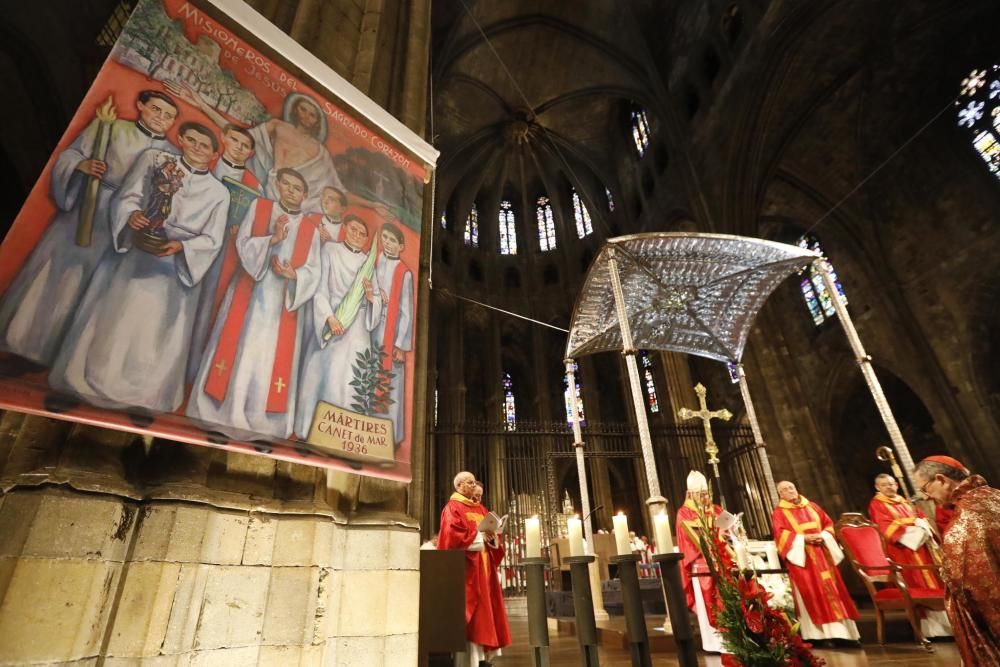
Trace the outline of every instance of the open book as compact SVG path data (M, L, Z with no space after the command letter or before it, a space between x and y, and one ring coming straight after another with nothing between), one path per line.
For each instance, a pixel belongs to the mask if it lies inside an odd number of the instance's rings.
M486 533L502 533L506 524L508 519L508 514L501 517L493 512L489 512L478 525L479 532Z

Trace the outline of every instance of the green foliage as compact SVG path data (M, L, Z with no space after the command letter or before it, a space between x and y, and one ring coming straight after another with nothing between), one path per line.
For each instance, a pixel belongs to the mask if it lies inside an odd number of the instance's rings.
M387 414L390 406L394 401L390 396L391 384L395 374L383 366L387 354L380 348L371 347L358 352L355 363L352 368L353 378L349 384L354 388L353 402L351 406L352 410L370 416L381 414Z

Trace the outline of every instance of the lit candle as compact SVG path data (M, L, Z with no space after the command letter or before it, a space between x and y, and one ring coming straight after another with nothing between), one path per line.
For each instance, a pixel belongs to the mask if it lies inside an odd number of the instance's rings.
M541 557L540 526L538 516L525 518L525 534L526 558L537 558Z
M629 537L629 531L627 522L627 518L621 511L617 515L613 516L613 522L616 545L618 555L628 555L632 553Z
M568 528L569 554L572 557L585 555L584 548L582 522L578 515L568 519L567 524Z
M673 543L669 523L669 517L665 511L654 515L654 530L656 550L659 554L671 553L673 550Z

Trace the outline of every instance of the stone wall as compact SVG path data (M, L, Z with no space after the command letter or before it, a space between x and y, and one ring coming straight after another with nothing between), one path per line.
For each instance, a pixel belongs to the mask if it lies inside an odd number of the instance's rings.
M136 501L122 496L48 487L19 489L0 497L0 665L95 664L103 657L105 665L338 665L416 664L418 604L418 532L411 527L372 525L366 518L229 509L182 501Z

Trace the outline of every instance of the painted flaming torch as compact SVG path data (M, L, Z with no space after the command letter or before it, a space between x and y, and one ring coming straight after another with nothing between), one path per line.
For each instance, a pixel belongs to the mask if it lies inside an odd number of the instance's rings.
M89 247L91 243L94 219L100 185L101 177L92 175L87 177L87 181L80 210L80 214L75 241L79 247ZM91 159L105 161L111 132L112 123L116 120L116 112L112 95L96 110L96 117L99 122L93 152Z

